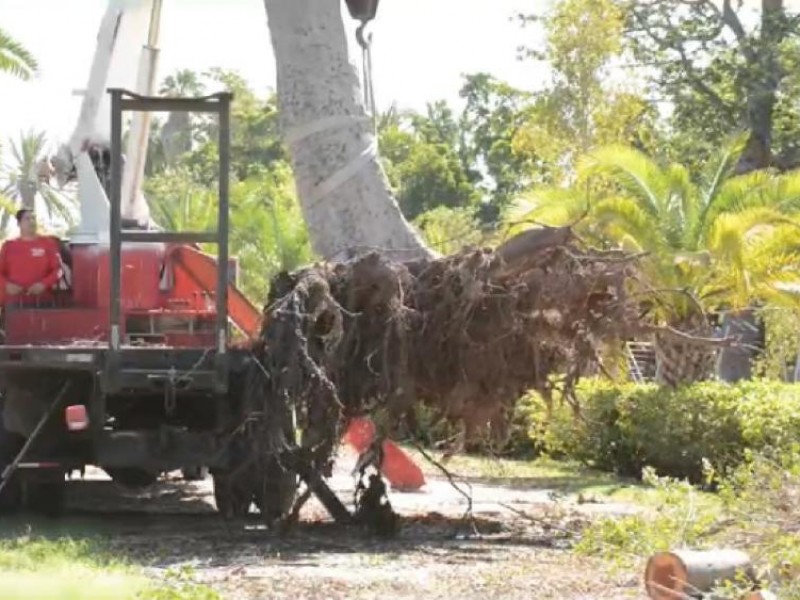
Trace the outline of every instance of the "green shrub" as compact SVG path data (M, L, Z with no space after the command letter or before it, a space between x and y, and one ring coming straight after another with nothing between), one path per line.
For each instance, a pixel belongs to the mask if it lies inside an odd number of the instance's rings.
M606 557L622 565L640 560L655 553L681 547L702 547L721 518L719 507L713 502L687 482L657 476L651 468L644 468L642 480L659 493L660 503L657 511L646 511L622 517L608 517L595 520L584 532L576 547L579 552Z
M688 483L656 476L651 469L645 469L643 479L660 494L661 501L657 510L644 509L639 513L623 517L610 517L594 520L583 532L576 549L580 552L600 556L625 569L639 568L642 559L655 552L687 547L698 549L728 547L742 548L750 555L760 580L782 599L800 600L800 527L797 522L800 511L800 458L795 450L783 450L779 457L772 451L751 455L740 465L724 476L709 471L708 476L717 482L719 494L702 493ZM739 600L751 586L751 582L740 581L729 583L709 596L721 600Z
M576 393L581 406L581 415L576 419L571 408L556 399L553 415L548 416L543 402L534 396L529 404L530 438L553 456L578 460L594 467L627 476L641 476L642 467L652 466L659 474L702 482L704 458L717 469L725 470L740 464L748 452L789 449L800 439L800 386L766 381L745 382L734 385L712 382L699 383L675 389L653 385L617 384L604 380L585 380L578 385Z

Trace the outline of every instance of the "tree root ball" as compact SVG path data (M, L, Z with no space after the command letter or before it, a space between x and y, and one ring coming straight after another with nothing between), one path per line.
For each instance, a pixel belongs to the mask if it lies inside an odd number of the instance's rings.
M376 252L344 264L319 264L291 274L282 274L273 283L256 354L270 380L263 393L266 413L272 403L293 403L307 433L303 445L322 456L331 452L346 419L370 413L385 430L414 426L414 408L425 405L440 417L462 426L469 437L487 429L498 438L504 437L514 403L528 390L535 389L548 398L556 374L567 393L580 376L602 370L601 352L632 337L640 330L640 304L630 290L636 268L636 258L619 251L603 251L585 247L568 228L542 228L522 233L494 250L470 248L449 257L405 263L393 262Z

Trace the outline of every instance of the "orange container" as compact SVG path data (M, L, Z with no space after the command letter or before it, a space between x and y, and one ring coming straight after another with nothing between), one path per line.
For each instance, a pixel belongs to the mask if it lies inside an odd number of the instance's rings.
M382 445L383 459L380 470L389 482L392 488L399 491L417 491L426 483L423 472L405 452L390 440L384 440ZM358 418L353 420L343 438L343 442L350 445L360 454L366 451L372 443L376 434L376 427L370 419L364 418Z

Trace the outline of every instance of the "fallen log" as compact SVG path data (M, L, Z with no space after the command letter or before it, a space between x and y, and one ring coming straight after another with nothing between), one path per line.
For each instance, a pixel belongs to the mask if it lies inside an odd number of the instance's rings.
M751 560L745 552L729 549L718 549L706 551L683 550L657 553L649 559L645 572L645 585L648 596L654 600L673 600L696 597L700 593L709 592L715 587L727 581L737 581L744 576L754 581L755 575Z

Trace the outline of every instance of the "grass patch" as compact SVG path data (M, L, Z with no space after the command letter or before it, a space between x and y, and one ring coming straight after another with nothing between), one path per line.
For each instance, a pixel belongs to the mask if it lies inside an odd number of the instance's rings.
M790 454L774 457L763 455L751 456L748 462L723 475L708 471L707 476L720 490L714 495L701 492L686 481L657 477L652 469L646 469L644 480L658 490L662 501L657 510L624 517L599 519L587 528L577 546L578 552L604 558L619 568L626 569L639 565L655 552L684 548L700 549L726 547L738 548L747 552L753 561L760 581L786 600L800 600L800 526L797 519L800 514L800 460L796 450ZM748 587L735 583L714 592L719 600L739 600Z
M193 583L192 573L187 570L167 571L164 576L156 579L148 578L141 568L111 555L99 540L86 539L37 537L27 534L0 539L0 597L21 600L218 600L219 596L209 588Z
M533 460L518 460L472 455L455 455L443 465L455 475L493 485L546 489L552 490L559 495L583 499L588 502L615 502L635 504L647 507L657 507L664 503L666 492L662 486L629 478L622 478L606 472L595 470L574 462L555 460L544 457ZM427 476L441 477L441 472L414 450L407 450ZM699 493L705 502L713 502L713 495ZM430 452L431 456L437 460L442 458L442 453Z

